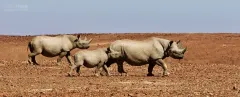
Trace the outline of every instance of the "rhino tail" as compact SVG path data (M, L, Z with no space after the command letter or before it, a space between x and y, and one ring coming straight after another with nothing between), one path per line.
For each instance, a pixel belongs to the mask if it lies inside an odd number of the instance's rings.
M30 41L28 44L27 51L29 48L30 52L34 52L33 51L32 43Z

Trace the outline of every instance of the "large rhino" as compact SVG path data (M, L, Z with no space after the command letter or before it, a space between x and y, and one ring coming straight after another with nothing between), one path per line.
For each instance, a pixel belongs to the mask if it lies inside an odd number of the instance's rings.
M153 68L155 65L156 64L162 67L163 71L163 76L165 76L169 75L166 63L162 60L165 58L170 56L171 57L175 59L183 59L186 48L182 48L180 41L176 42L169 40L155 37L151 37L151 38L141 41L132 40L126 39L121 40L117 40L111 43L109 47L112 50L119 52L121 52L121 57L120 57L116 60L109 60L107 64L108 68L112 63L117 63L118 67L118 72L122 73L126 73L123 68L123 63L124 61L131 65L135 66L139 66L147 64L149 64L148 68L148 72L147 76L155 76L152 74Z
M92 40L93 39L87 40L86 36L84 40L81 39L80 35L76 36L72 35L60 35L58 36L53 37L49 36L37 36L32 39L28 44L28 48L30 49L30 53L28 55L28 62L31 64L38 65L38 63L36 61L35 56L41 54L44 56L48 57L52 57L59 56L59 58L57 60L57 64L60 65L61 60L65 55L68 61L71 65L73 64L72 61L70 54L70 51L74 49L74 48L87 49L89 48L89 44Z
M90 50L78 51L74 56L74 66L73 64L70 70L69 75L70 76L72 76L72 73L75 68L79 76L80 74L80 67L83 66L88 67L86 68L91 68L96 67L95 74L95 76L99 76L100 72L100 68L102 68L105 72L107 75L108 76L110 75L107 68L106 64L109 59L114 59L119 57L120 56L120 52L116 52L112 51L108 48L99 48L95 50Z

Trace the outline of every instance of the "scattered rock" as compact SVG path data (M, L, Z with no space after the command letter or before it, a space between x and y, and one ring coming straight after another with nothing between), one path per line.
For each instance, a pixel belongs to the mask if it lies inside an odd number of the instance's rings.
M135 97L134 94L130 93L129 92L128 96L133 97Z
M200 95L200 92L194 92L195 95Z
M232 90L233 89L234 90L238 90L236 86L237 85L233 86Z

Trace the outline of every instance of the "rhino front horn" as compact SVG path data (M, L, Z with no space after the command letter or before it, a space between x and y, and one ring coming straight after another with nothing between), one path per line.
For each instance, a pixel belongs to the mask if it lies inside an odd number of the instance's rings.
M89 41L89 44L92 40L92 37Z
M187 48L184 48L183 52L182 53L184 54L186 52Z

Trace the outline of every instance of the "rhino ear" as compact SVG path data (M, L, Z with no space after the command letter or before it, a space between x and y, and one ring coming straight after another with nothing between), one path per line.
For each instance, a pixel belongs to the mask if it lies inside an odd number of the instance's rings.
M173 42L172 39L169 43L169 46L171 46Z
M180 39L179 41L178 39L177 44L180 43Z

